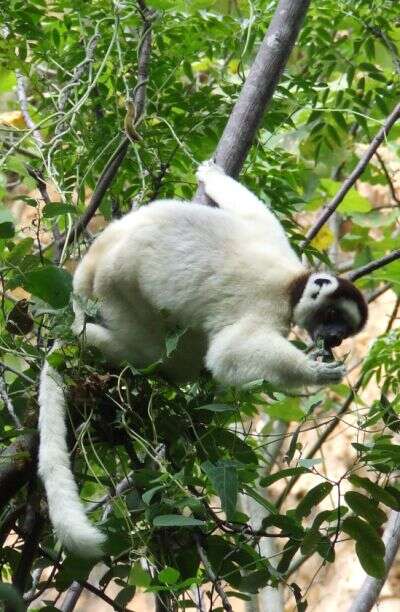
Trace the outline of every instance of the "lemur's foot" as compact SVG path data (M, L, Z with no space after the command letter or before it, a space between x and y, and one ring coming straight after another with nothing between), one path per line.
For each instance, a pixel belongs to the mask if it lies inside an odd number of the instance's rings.
M199 182L205 182L210 175L211 174L219 173L220 174L225 174L222 168L215 163L212 159L204 161L200 164L196 172L196 176Z

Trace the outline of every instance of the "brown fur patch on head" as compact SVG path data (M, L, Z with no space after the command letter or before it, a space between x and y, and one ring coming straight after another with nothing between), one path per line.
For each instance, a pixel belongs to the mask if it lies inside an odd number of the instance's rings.
M364 326L368 317L368 305L361 291L349 280L341 277L336 277L339 283L338 287L332 295L332 299L337 299L344 298L352 301L357 305L360 316L360 321L353 333L358 333Z
M293 310L297 303L300 301L309 278L312 272L307 272L297 277L290 283L289 288L289 292L291 309Z

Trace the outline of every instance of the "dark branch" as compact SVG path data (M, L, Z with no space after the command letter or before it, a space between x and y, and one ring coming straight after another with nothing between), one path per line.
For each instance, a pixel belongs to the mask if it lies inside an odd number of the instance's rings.
M39 543L40 535L44 524L44 520L40 510L40 497L38 493L35 489L35 483L29 492L29 499L26 508L25 520L23 525L24 543L16 572L13 578L13 583L22 596L24 593L33 563L35 559Z
M389 131L394 124L400 117L400 102L385 121L383 125L371 142L369 146L350 175L344 182L330 203L325 208L320 217L308 232L305 240L302 245L303 250L318 233L337 208L356 181L361 175L378 148L386 137Z
M400 258L400 249L399 249L377 260L371 262L349 273L347 276L348 280L354 281L374 271L387 265Z
M17 440L0 454L0 510L16 494L19 489L27 483L36 472L36 461L39 438L37 432L17 437Z
M66 105L73 89L80 81L85 71L89 69L90 65L93 61L95 51L97 44L101 37L97 32L89 41L87 47L85 57L74 69L71 80L64 86L59 95L57 105L59 111L63 114ZM60 136L65 128L65 122L63 116L57 125L55 132L56 136Z
M347 397L339 411L332 420L319 437L306 456L306 459L312 459L314 456L341 421L341 417L348 411L356 395L362 384L363 376L361 375ZM299 478L299 476L294 476L289 482L279 498L276 505L279 508Z
M221 585L220 581L214 572L212 567L208 559L205 551L201 543L201 537L199 534L195 534L194 536L198 553L201 561L204 567L206 573L213 584L216 591L220 597L222 602L223 608L228 612L233 612L233 609L230 603L224 590Z
M125 158L129 147L130 141L129 135L125 134L113 155L108 161L99 178L89 204L81 218L77 220L71 232L60 240L58 244L58 249L64 247L66 241L70 243L76 239L86 228L88 224L98 209L106 192L112 183L122 163ZM133 127L137 126L143 117L145 111L146 95L146 86L148 81L150 65L150 57L152 34L152 24L155 17L155 13L147 9L143 1L140 4L140 13L143 20L143 24L139 46L138 55L138 71L137 84L132 93L132 100L135 110L134 123Z
M232 111L216 150L214 157L217 164L223 168L228 175L237 176L241 168L254 139L258 127L268 105L271 100L281 74L288 60L311 0L280 0L238 99ZM200 185L194 200L206 204L211 204Z
M391 177L385 163L382 158L378 151L377 150L375 154L387 181L392 198L396 203L396 204L400 205L400 199L397 195L396 190Z

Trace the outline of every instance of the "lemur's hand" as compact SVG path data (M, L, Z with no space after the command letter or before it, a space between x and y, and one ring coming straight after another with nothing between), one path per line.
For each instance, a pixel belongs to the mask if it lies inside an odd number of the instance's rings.
M335 361L327 362L321 362L310 359L309 362L309 366L312 371L313 384L320 385L335 383L338 383L342 380L346 373L346 369L343 364Z
M200 164L197 170L196 175L199 182L205 183L210 175L215 175L215 173L221 174L225 174L222 168L215 163L212 159L204 161Z

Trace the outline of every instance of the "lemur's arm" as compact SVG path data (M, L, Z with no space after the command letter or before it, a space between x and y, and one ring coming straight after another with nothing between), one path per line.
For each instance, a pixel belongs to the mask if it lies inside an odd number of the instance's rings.
M268 226L268 233L274 235L286 245L288 242L286 235L279 221L263 202L244 186L232 178L226 175L221 168L211 161L206 161L199 166L196 175L199 181L204 183L206 194L211 198L223 209L225 209L246 219L253 219Z
M212 338L206 358L206 364L217 380L229 385L242 385L253 380L265 379L278 386L286 388L291 387L299 387L303 385L321 385L339 382L345 374L345 367L336 362L324 363L315 361L294 346L285 338L277 332L265 326L262 321L251 318L241 320L224 328Z

